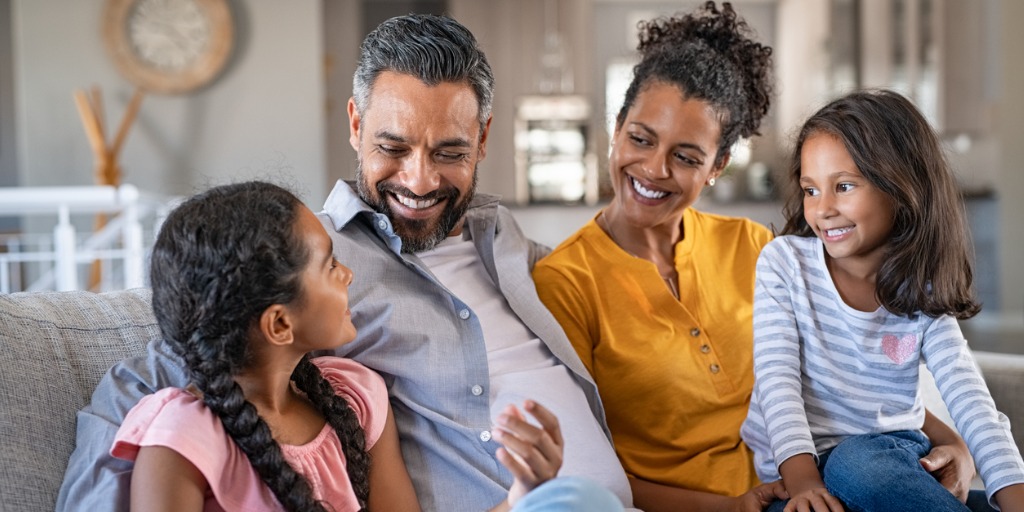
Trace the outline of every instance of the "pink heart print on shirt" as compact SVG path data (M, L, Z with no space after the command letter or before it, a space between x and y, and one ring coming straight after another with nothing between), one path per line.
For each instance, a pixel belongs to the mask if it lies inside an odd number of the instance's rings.
M882 339L882 347L883 351L889 359L898 364L901 364L910 358L913 354L916 348L917 340L915 334L906 334L900 337L893 335L884 335Z

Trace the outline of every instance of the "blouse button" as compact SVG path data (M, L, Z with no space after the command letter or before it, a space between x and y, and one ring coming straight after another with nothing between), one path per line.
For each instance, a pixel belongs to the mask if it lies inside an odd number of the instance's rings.
M698 337L700 334L700 329L696 327L695 327L690 330L691 337Z
M480 440L484 442L486 442L490 441L492 436L490 432L488 431L482 431L479 436Z
M476 396L482 395L483 391L483 387L479 385L473 385L471 389L471 393Z
M700 351L705 354L709 353L710 352L710 348L709 345L705 344L704 344L700 346Z
M710 369L711 373L716 374L720 371L720 369L719 365L715 364L711 364L710 367Z
M458 314L459 318L463 320L467 320L470 316L470 313L468 309L461 309Z

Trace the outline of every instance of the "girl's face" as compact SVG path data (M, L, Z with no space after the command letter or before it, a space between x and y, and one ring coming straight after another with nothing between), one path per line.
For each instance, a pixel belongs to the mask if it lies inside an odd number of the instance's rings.
M319 220L307 207L301 206L297 224L298 238L306 243L309 259L301 277L302 295L296 302L297 306L291 308L295 316L294 328L295 342L306 352L313 350L332 349L354 340L356 333L349 307L348 288L354 278L351 270L339 263L333 256L333 243Z
M889 244L894 222L894 209L891 199L867 180L859 170L841 140L829 133L817 133L808 137L802 147L800 185L804 192L803 205L805 220L824 245L832 263L848 270L873 273L881 266L885 251Z
M721 168L714 167L721 127L716 114L707 102L695 99L685 99L677 86L655 81L647 85L640 91L622 124L616 129L609 165L611 181L615 194L614 202L634 226L653 227L667 222L678 223L683 210L695 202L708 179L721 174Z

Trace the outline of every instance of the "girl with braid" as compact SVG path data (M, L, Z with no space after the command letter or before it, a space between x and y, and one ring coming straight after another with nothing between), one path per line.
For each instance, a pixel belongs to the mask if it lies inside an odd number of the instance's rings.
M187 389L167 388L143 399L131 411L118 432L111 454L135 462L131 483L131 508L150 510L287 510L291 511L420 510L402 456L384 382L376 373L350 360L333 357L310 358L310 352L337 348L356 337L347 301L352 272L333 258L331 240L315 215L290 192L268 183L251 182L217 187L187 200L167 217L153 249L151 269L153 308L162 333L188 370L192 383Z

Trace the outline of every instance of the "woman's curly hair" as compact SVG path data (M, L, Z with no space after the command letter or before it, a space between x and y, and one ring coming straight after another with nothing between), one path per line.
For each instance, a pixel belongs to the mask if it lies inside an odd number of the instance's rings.
M302 202L290 192L276 185L255 181L217 187L186 200L168 215L155 242L151 262L152 305L163 337L185 362L193 383L202 393L204 403L220 418L226 430L286 510L297 511L326 510L315 498L308 481L288 464L269 427L232 377L249 364L251 330L265 309L271 305L294 303L302 298L300 275L310 258L309 250L295 231ZM368 477L369 457L365 449L365 437L355 414L344 399L338 396L307 355L294 370L291 378L338 434L344 451L350 481L361 506L365 509L369 490Z
M720 164L738 138L758 135L761 121L768 111L773 91L772 49L753 40L753 32L744 20L740 19L729 2L724 2L720 11L713 1L707 1L702 8L691 14L656 19L640 23L640 41L638 47L642 59L634 68L634 76L617 117L617 126L621 127L639 92L655 81L677 86L685 97L707 101L717 113L721 124L721 134L715 164Z

